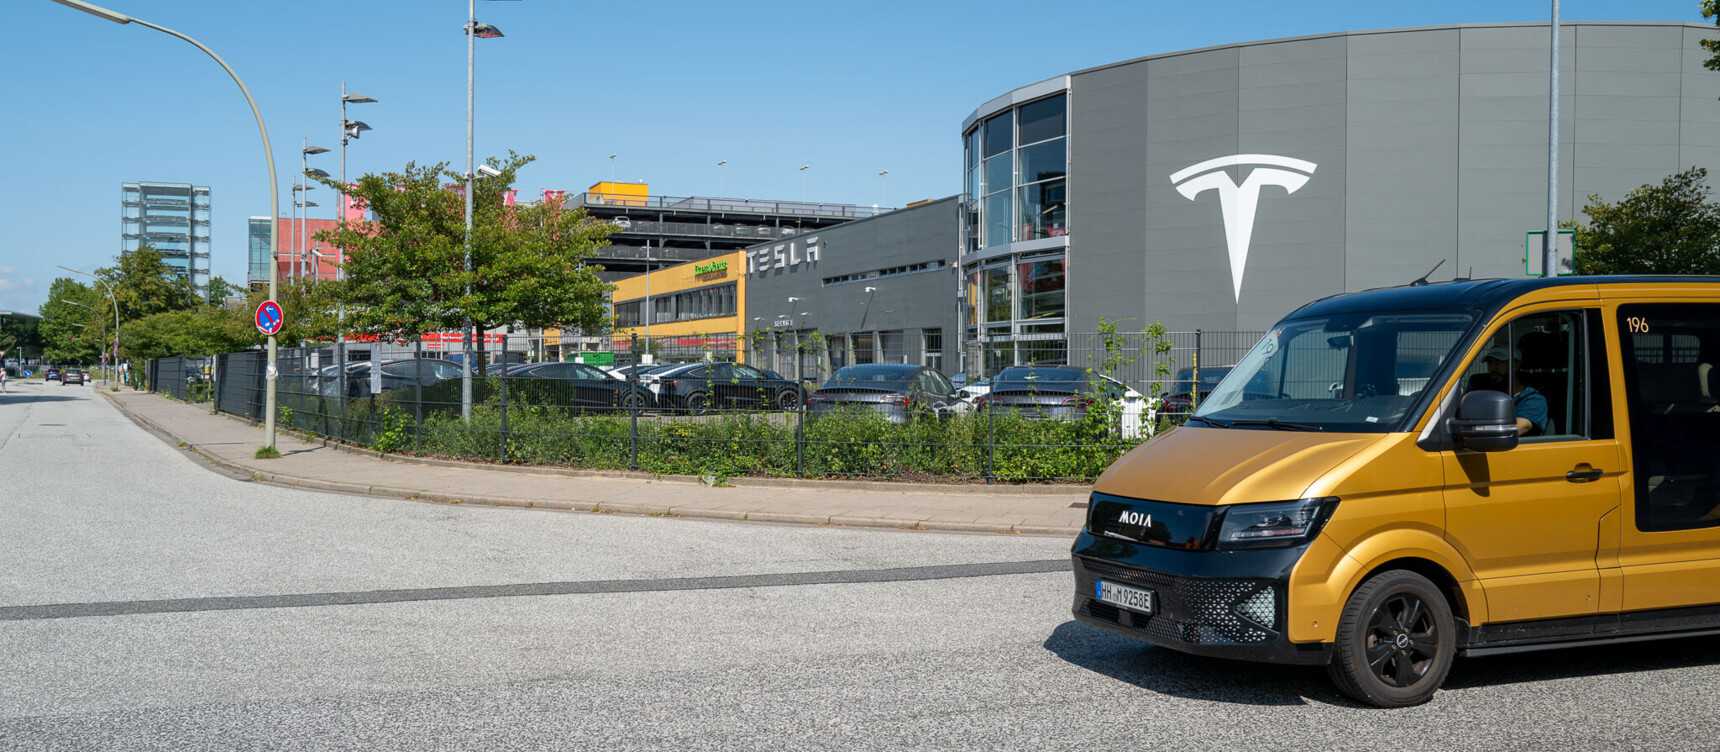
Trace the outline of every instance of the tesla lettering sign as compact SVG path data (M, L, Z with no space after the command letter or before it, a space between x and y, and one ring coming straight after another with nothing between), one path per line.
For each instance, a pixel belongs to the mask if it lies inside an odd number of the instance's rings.
M1224 225L1235 297L1238 301L1253 231L1260 190L1269 185L1282 187L1291 195L1308 182L1317 165L1311 162L1281 156L1261 154L1242 154L1208 160L1173 173L1169 178L1180 194L1191 200L1209 190L1217 190ZM1247 171L1239 185L1223 168L1237 166L1254 168Z
M789 269L818 261L820 248L815 241L808 241L803 250L794 240L787 243L780 243L770 247L749 251L747 255L749 269L747 273L761 273L772 269L783 268Z

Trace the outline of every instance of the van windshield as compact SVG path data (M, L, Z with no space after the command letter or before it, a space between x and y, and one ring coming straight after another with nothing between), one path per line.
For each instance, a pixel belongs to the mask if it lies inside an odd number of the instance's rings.
M1200 426L1273 430L1310 430L1357 433L1382 433L1400 430L1408 412L1444 362L1450 358L1475 321L1473 313L1463 311L1375 312L1286 320L1265 335L1199 406L1190 422Z

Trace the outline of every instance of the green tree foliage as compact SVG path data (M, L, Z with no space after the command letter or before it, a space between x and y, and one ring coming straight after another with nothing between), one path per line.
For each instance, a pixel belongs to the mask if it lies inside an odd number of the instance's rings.
M345 278L338 292L348 307L347 324L352 331L404 337L460 329L467 314L480 330L505 325L536 327L574 326L599 330L607 322L603 296L611 287L596 276L600 268L586 264L616 227L588 219L583 210L567 210L554 205L505 206L504 198L519 170L535 158L511 153L507 159L488 160L502 175L475 179L472 269L465 268L464 197L456 188L463 178L443 163L423 167L411 162L402 171L365 175L351 192L375 215L376 221L319 233L318 239L346 246Z
M246 289L228 282L223 277L213 276L209 282L204 298L205 303L213 305L219 305L229 298L236 297L244 297L247 293Z
M284 347L298 347L318 341L331 342L336 336L336 304L335 291L338 283L325 280L290 279L278 282L276 302L281 306L284 319L282 329L277 335L277 345ZM255 327L255 310L267 297L266 291L257 291L250 294L231 320L237 323L238 337L260 346L267 340Z
M97 270L97 276L113 287L113 294L117 299L122 321L134 321L158 313L181 311L195 308L199 302L195 288L189 280L175 272L165 261L160 252L146 245L136 250L122 253L115 266Z
M44 347L43 357L47 362L59 364L91 364L98 361L105 342L110 342L113 334L112 310L106 296L90 286L69 278L57 278L50 286L48 298L37 310L42 319L41 330Z
M1710 70L1720 71L1720 40L1708 39L1703 39L1698 41L1701 47L1711 53L1710 57L1704 63L1705 67ZM1703 18L1715 20L1716 26L1720 26L1720 0L1703 0L1700 5Z
M1711 202L1704 168L1694 168L1666 177L1659 185L1645 184L1617 203L1608 203L1592 194L1584 210L1591 222L1587 225L1565 223L1574 229L1576 274L1720 274L1720 204Z

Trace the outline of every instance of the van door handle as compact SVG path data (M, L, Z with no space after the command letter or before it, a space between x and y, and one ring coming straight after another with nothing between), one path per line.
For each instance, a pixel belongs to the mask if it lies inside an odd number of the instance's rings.
M1598 479L1603 476L1604 471L1599 469L1593 469L1589 470L1573 470L1566 473L1566 480L1575 483L1581 483L1590 482Z

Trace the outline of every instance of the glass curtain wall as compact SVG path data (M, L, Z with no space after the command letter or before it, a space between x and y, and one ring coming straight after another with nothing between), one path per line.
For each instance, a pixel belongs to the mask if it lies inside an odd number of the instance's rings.
M1067 96L1061 93L1004 110L979 122L964 137L963 251L966 255L1022 243L1066 236ZM1067 255L1062 249L1002 254L964 268L965 339L981 345L966 351L984 353L983 363L966 362L964 369L982 368L988 375L1008 365L1065 363L1067 359L1066 304Z

